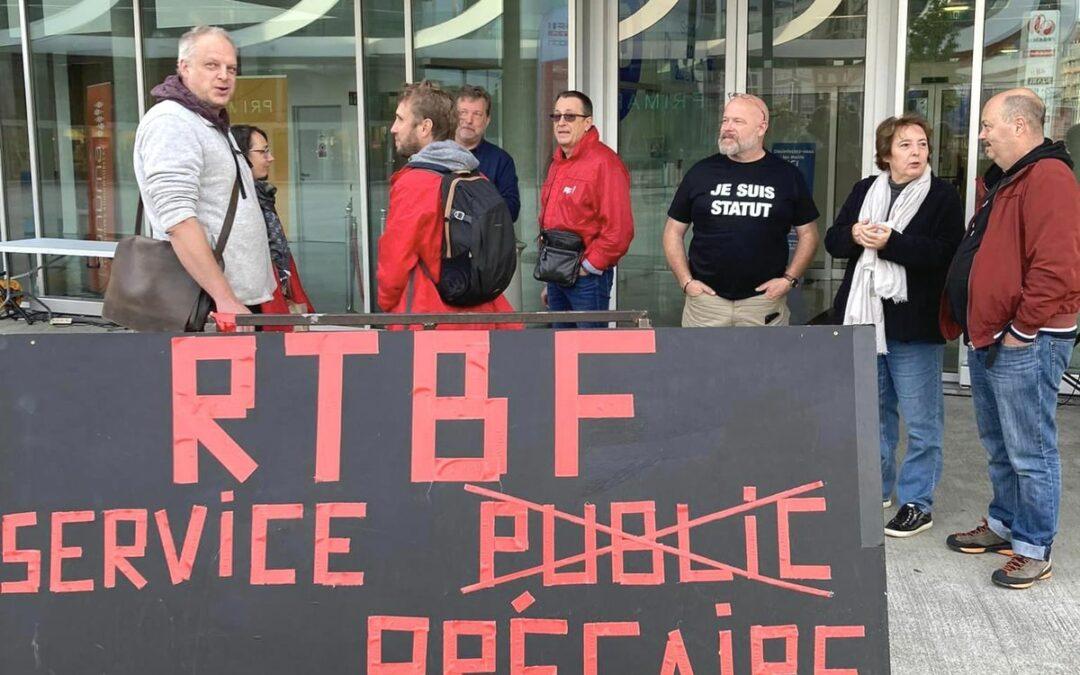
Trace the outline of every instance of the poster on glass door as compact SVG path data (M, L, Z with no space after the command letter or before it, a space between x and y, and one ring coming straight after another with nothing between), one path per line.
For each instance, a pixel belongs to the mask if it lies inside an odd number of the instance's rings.
M1021 48L1024 65L1021 85L1034 91L1046 103L1046 119L1052 121L1054 117L1054 105L1058 57L1058 46L1060 30L1060 10L1039 10L1030 12L1025 15L1022 31Z

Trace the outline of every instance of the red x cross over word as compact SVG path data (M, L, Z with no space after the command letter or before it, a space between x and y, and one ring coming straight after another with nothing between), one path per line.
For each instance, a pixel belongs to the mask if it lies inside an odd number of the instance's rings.
M823 481L814 481L800 486L755 499L656 531L646 536L636 535L596 522L594 517L589 520L501 492L470 484L463 486L466 491L498 502L517 505L540 513L553 513L556 518L584 527L590 527L610 535L613 543L604 547L554 561L554 568L564 567L609 554L616 548L615 541L632 542L660 554L666 553L760 583L819 597L833 597L831 591L779 579L717 561L692 552L660 543L658 539L749 511L818 489L824 486ZM548 566L541 565L475 583L461 588L462 593L466 594L543 573Z

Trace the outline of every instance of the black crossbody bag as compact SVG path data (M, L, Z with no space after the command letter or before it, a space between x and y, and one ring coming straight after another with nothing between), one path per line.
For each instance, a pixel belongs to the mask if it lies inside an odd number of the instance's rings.
M585 248L584 242L580 236L568 230L548 229L541 231L537 238L539 253L533 277L540 281L553 283L565 287L571 287L575 285L579 275Z

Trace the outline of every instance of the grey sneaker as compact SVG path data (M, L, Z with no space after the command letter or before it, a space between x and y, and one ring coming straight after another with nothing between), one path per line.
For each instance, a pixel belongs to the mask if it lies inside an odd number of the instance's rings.
M990 552L1003 552L1008 551L1007 555L1011 555L1011 546L1010 542L1000 537L989 528L984 517L980 526L971 531L951 534L946 538L946 545L951 549L962 553L975 554Z
M993 572L991 581L1000 586L1015 589L1025 589L1030 587L1037 581L1048 579L1052 576L1052 564L1050 560L1045 561L1026 557L1021 555L1014 555L1003 567Z
M887 498L889 499L884 499L882 503L883 505L883 509L887 509L891 507L893 503L891 498Z

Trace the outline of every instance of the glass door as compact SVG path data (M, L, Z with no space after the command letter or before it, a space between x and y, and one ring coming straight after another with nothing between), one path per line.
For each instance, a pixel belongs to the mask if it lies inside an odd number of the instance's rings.
M619 153L631 173L631 193L636 235L629 251L618 266L617 287L618 306L622 309L648 309L655 326L679 325L683 304L683 293L668 269L660 241L670 202L685 172L696 162L715 153L718 127L724 103L725 39L725 0L685 1L667 3L667 10L657 11L653 2L620 2L618 109Z
M134 54L134 18L130 8L110 3L28 0L26 6L29 32L34 107L43 237L113 241L134 231L137 191L131 160L139 115ZM109 260L70 256L51 263L45 273L47 295L101 299L108 280Z
M216 24L228 30L238 49L239 74L229 113L232 124L254 125L266 132L274 159L266 180L276 188L276 208L288 238L304 287L318 312L339 312L347 307L354 267L350 249L350 209L360 190L355 21L353 0L330 0L308 10L300 0L256 0L241 4L215 4L195 16L184 0L142 0L141 6L145 56L144 77L147 93L175 71L179 38L195 23Z
M840 0L829 14L818 13L818 3L808 0L764 0L751 4L749 14L747 91L762 97L770 108L771 122L765 140L766 148L800 167L821 213L817 223L822 238L855 182L861 177L863 146L863 101L865 94L867 0ZM788 295L793 324L809 322L831 307L844 261L832 261L821 246L802 285ZM795 234L789 240L794 251Z
M539 193L553 153L551 125L547 118L556 94L567 88L569 56L569 18L567 0L539 0L535 2L487 2L475 0L414 0L412 8L415 80L430 79L453 91L466 84L482 86L493 97L485 139L505 149L515 161L522 207L516 226L518 240L526 245L519 271L520 282L512 282L506 297L524 311L541 311L540 284L532 279L531 270L534 263Z
M926 84L908 89L905 104L905 111L917 113L929 121L934 132L931 142L930 164L935 174L954 185L962 195L964 191L968 145L968 129L970 98L970 86L957 83Z

